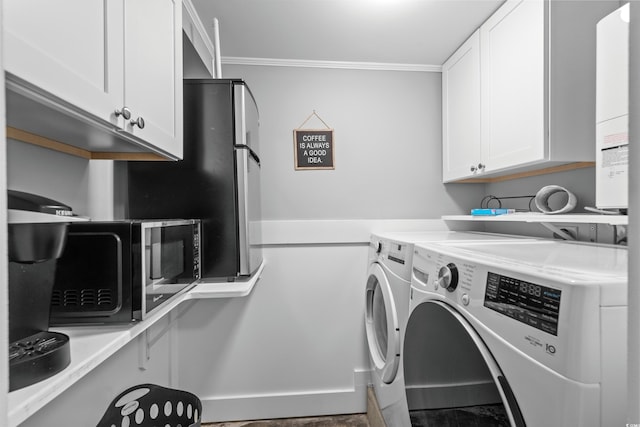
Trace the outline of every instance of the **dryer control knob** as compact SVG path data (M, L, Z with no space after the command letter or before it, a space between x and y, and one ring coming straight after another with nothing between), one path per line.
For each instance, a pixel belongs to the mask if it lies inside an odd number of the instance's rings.
M452 292L457 288L458 282L458 270L455 264L450 263L445 266L441 267L438 273L438 281L441 287L445 289L450 292Z
M382 242L378 241L376 245L376 254L380 254L382 252L383 246Z

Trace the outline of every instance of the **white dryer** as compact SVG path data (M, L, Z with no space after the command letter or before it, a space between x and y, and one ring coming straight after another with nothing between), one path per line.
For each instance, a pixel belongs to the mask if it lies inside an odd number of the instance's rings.
M443 425L453 414L461 425L476 425L462 420L469 416L483 425L540 426L625 426L627 281L627 248L544 240L534 242L506 242L499 245L487 245L471 243L432 243L416 245L412 270L410 316L405 331L403 372L412 425Z
M365 326L372 369L372 381L377 401L388 427L397 427L410 425L405 395L405 386L402 374L402 345L406 323L408 318L411 273L414 245L419 242L475 241L490 242L499 242L525 239L519 236L472 232L432 231L430 232L399 232L372 234L370 244L366 288Z

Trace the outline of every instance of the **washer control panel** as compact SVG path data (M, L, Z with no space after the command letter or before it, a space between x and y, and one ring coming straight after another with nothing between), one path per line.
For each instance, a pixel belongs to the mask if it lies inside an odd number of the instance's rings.
M381 238L372 238L369 245L369 256L370 262L378 262L383 264L390 270L401 278L406 281L410 281L411 273L411 263L413 251L413 245L389 239Z
M558 326L560 303L562 291L560 290L488 271L484 299L484 306L533 327L556 336L558 332Z
M410 245L400 242L383 239L374 239L369 243L370 251L370 257L384 258L399 264L403 265L408 262L410 255L411 257Z

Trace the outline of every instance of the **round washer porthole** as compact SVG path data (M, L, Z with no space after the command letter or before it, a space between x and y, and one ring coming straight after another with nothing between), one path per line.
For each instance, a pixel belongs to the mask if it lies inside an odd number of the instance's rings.
M400 337L397 311L388 280L382 268L375 262L369 269L366 290L365 327L370 355L376 370L385 383L390 383L395 379L400 361Z

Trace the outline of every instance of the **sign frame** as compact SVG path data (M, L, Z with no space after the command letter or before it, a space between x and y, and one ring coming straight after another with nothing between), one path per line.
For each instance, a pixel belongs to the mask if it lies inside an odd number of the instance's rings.
M323 129L293 129L294 158L294 166L295 170L335 170L335 146L334 129L330 128ZM309 158L312 158L319 163L309 163ZM315 156L308 153L314 151ZM305 141L305 136L310 138ZM331 163L326 163L329 159Z

